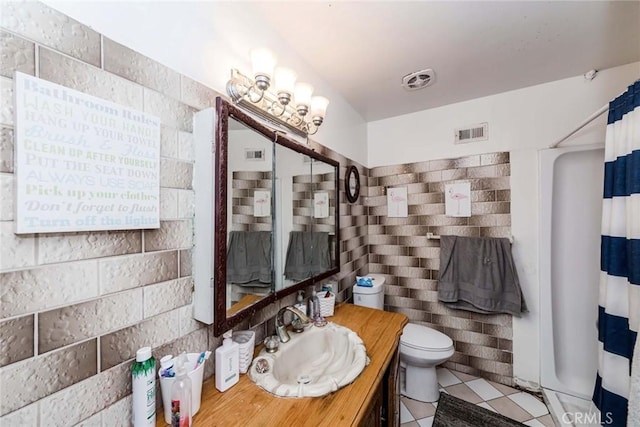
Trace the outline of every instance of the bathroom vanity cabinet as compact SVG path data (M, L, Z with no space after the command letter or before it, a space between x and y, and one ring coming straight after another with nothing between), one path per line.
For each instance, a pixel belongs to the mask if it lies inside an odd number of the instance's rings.
M232 426L307 426L312 427L361 426L365 427L380 426L399 426L399 354L398 347L403 328L409 319L404 315L348 304L341 304L336 307L335 315L328 320L349 328L358 334L365 343L370 362L354 382L329 395L315 398L283 398L272 395L255 385L246 375L242 375L239 383L222 394L215 389L213 377L204 382L201 407L194 419L194 425L227 427ZM157 426L165 426L164 419L161 415L157 417Z

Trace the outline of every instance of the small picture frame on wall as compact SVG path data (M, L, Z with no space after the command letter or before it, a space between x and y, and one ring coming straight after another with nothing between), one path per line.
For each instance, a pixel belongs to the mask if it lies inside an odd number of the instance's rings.
M270 191L256 190L254 193L254 217L267 217L271 216L271 195Z
M463 183L447 184L445 187L445 214L449 217L471 217L470 182Z
M398 217L403 218L408 216L408 206L407 187L398 187L394 188L388 188L387 193L387 205L388 209L387 214L388 217Z
M329 218L329 194L326 192L315 192L314 195L314 217L319 219L324 218Z

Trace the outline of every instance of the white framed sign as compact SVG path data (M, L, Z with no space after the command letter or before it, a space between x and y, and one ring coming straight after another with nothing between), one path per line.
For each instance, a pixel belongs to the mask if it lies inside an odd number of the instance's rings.
M387 217L408 217L408 206L407 187L396 187L394 188L389 188L387 192Z
M319 219L324 218L328 218L329 214L329 196L328 192L314 192L314 217Z
M149 114L21 73L15 73L15 97L16 233L66 232L75 231L140 229L159 228L160 119Z
M271 217L271 191L255 190L254 193L254 217Z
M445 184L445 215L449 217L471 217L470 182L464 183Z

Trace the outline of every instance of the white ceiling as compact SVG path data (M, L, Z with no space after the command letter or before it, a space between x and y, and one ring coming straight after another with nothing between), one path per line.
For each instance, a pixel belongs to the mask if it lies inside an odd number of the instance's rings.
M570 1L532 2L528 1L490 2L425 1L419 2L386 1L382 2L270 2L251 2L252 7L289 43L291 47L357 110L366 121L372 121L583 74L591 69L604 69L640 60L640 2L590 2ZM400 85L403 75L426 68L434 68L437 83L422 90L407 92Z

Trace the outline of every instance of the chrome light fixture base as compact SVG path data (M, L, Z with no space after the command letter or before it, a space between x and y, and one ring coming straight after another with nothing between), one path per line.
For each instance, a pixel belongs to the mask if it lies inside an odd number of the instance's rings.
M304 121L304 115L300 115L296 109L290 103L292 95L284 93L289 97L282 97L283 93L277 95L268 90L269 81L260 80L255 82L235 69L231 69L231 77L226 86L226 90L233 103L245 109L267 121L275 124L299 136L305 138L316 133L322 121L315 118L311 122ZM262 90L266 82L267 88Z

